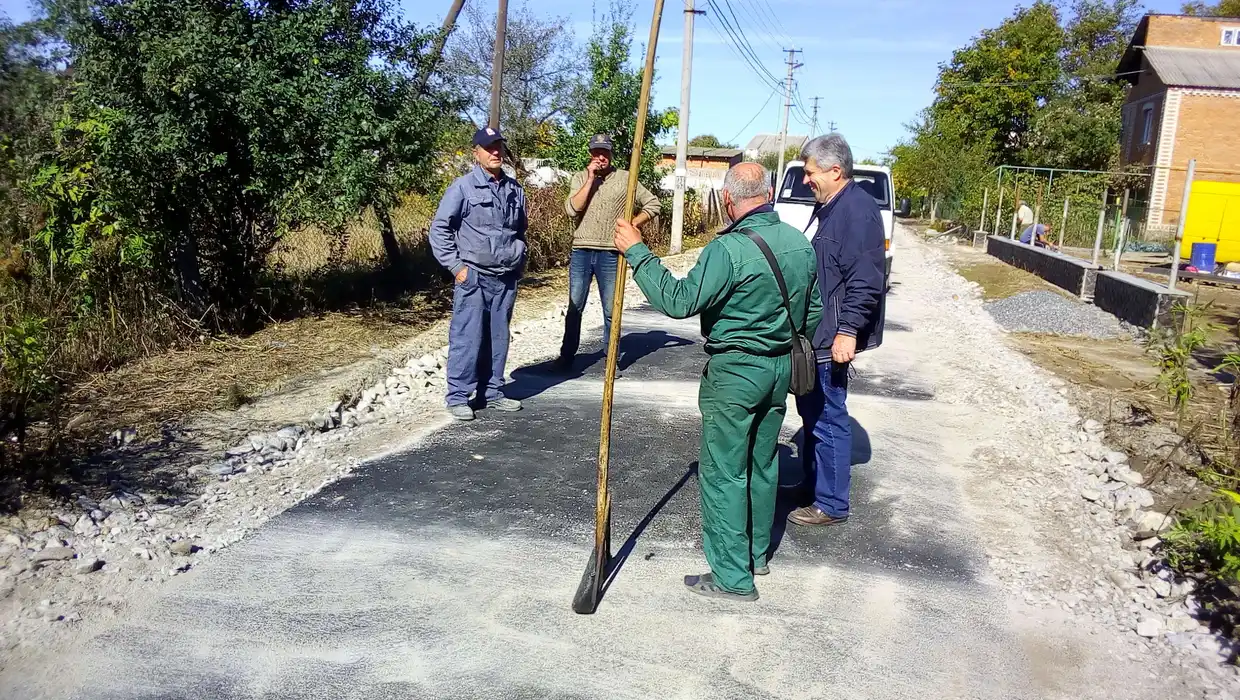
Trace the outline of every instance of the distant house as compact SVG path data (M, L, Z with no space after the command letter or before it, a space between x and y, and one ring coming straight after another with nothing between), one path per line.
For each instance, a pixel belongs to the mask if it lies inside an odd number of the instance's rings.
M1121 79L1130 84L1122 114L1120 157L1122 165L1144 166L1152 176L1133 194L1135 200L1149 202L1143 222L1148 232L1173 232L1178 224L1188 161L1197 159L1196 181L1240 182L1240 18L1226 18L1149 14L1141 20L1117 69Z
M747 160L755 161L767 154L778 154L780 138L779 134L759 134L752 138L744 150L744 155ZM804 135L793 135L789 134L786 138L785 148L795 147L799 150L808 141L809 137Z
M694 189L708 187L715 189L721 188L724 177L728 169L742 161L743 152L739 149L722 148L688 147L686 163L686 186ZM676 161L676 146L664 146L661 150L660 166L669 169L662 183L663 189L673 190Z

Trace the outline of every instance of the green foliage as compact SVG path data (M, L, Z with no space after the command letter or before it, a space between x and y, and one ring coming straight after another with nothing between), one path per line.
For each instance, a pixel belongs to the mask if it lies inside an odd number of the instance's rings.
M1059 55L1063 47L1064 35L1056 8L1044 0L1039 0L1027 8L1020 8L997 28L984 30L973 43L954 52L950 61L941 68L930 120L934 123L952 123L958 125L961 132L989 142L989 149L1004 162L1011 162L1025 145L1025 136L1040 105L1051 97L1060 74Z
M1151 335L1150 345L1155 348L1159 370L1157 385L1166 392L1170 403L1182 418L1195 391L1187 370L1195 352L1207 345L1209 326L1200 322L1209 309L1207 305L1181 304L1174 306L1173 313L1180 317L1181 325L1178 331L1164 329L1164 333Z
M975 139L964 123L949 115L937 116L933 109L923 110L919 122L907 125L913 137L891 149L896 162L892 166L894 183L899 197L929 198L932 209L945 200L959 201L975 193L977 183L985 176L990 167L990 154L987 141Z
M763 154L758 158L758 162L771 173L775 173L780 177L783 173L777 173L778 165L778 152L771 152ZM785 167L788 162L799 159L800 153L800 147L794 146L790 146L785 149L784 158Z
M688 145L692 147L715 148L736 148L736 144L726 144L722 142L715 136L711 134L704 134L696 136L689 140Z
M507 20L500 108L500 123L511 150L520 157L546 157L554 141L555 125L572 107L574 98L582 89L583 61L565 19L561 17L538 18L525 3L510 9ZM467 23L455 32L449 45L443 69L444 79L465 99L465 112L476 128L487 123L490 107L495 35L495 13L485 15L472 4L466 4Z
M1219 498L1184 515L1163 538L1165 551L1170 565L1177 570L1186 573L1202 573L1222 583L1240 583L1240 494L1226 489L1220 489L1216 492Z
M15 404L25 404L42 398L48 394L52 387L52 380L47 371L49 352L47 321L43 318L27 316L6 319L7 314L0 314L0 390L0 397ZM14 407L0 405L0 412L11 411Z
M1183 12L1189 15L1227 17L1240 17L1240 0L1221 0L1213 5L1202 1L1188 2L1183 5Z
M582 170L589 160L588 139L596 133L611 134L618 167L628 167L627 160L633 148L642 78L642 68L632 66L631 51L633 32L631 23L632 9L617 3L596 27L587 48L587 61L590 73L588 84L573 101L578 107L570 113L556 140L551 156L558 167L570 171ZM660 151L656 140L677 126L676 110L661 111L649 109L645 127L638 178L641 183L653 192L659 192L661 177L659 165Z
M949 203L966 221L980 221L982 177L998 164L1097 170L1116 167L1123 87L1113 74L1142 11L1135 0L1073 0L1058 7L1044 0L1037 0L955 52L949 62L941 66L934 103L908 127L911 136L892 151L896 158L893 170L898 195ZM1098 197L1103 188L1090 186L1087 197ZM1032 203L1032 192L1021 192Z
M69 108L69 123L107 125L103 148L53 153L43 169L51 175L88 171L95 201L118 203L107 213L126 225L130 240L139 235L161 260L173 261L182 301L249 316L268 252L285 230L314 223L337 230L371 203L391 201L397 192L427 175L445 102L416 93L413 77L430 34L389 18L390 9L383 0L344 3L320 0L273 4L195 0L106 0L72 16L67 36L74 64L74 88ZM60 228L104 231L90 206L58 221ZM173 265L160 268L171 279Z

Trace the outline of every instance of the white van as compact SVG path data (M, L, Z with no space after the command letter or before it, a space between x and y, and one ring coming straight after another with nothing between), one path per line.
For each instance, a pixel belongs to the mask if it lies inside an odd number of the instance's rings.
M780 186L776 191L775 209L783 222L803 230L808 238L812 238L815 230L807 230L814 207L816 203L811 189L804 183L803 162L797 160L787 163ZM895 210L894 191L889 168L885 166L867 165L854 165L853 180L874 198L879 207L883 223L886 249L886 274L889 282L893 256L893 241Z

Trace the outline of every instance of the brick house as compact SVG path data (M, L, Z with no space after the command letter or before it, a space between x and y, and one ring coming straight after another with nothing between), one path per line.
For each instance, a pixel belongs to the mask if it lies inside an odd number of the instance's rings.
M1130 85L1122 111L1121 164L1144 166L1151 175L1145 186L1132 192L1134 200L1148 202L1143 221L1133 221L1153 234L1173 232L1178 224L1188 161L1197 159L1197 180L1240 183L1240 18L1197 17L1176 15L1148 14L1141 20L1118 66L1118 74Z

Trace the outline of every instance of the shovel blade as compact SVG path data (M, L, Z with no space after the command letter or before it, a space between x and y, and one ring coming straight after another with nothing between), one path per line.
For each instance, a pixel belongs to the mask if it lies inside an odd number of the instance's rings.
M610 498L604 513L600 514L604 520L603 529L604 535L601 540L596 537L595 548L589 560L581 581L572 601L572 610L578 614L594 614L601 599L603 586L607 578L610 561Z

